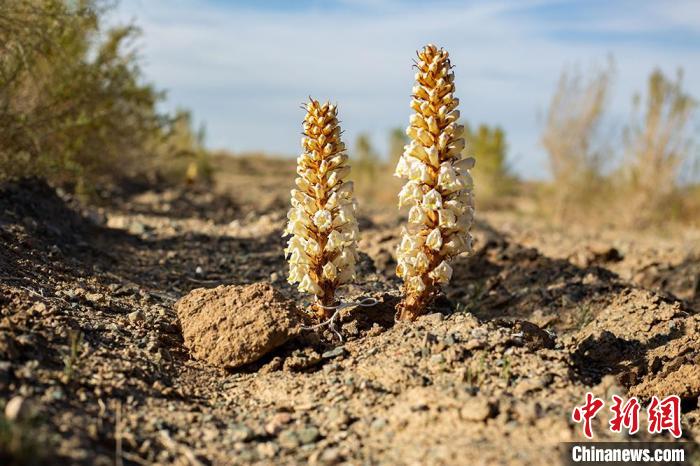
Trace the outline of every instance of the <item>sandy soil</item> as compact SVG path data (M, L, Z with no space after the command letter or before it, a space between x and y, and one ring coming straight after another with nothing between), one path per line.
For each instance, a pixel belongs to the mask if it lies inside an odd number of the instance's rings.
M642 234L632 232L557 230L508 213L481 214L476 226L476 254L457 261L453 281L428 315L413 323L394 323L393 307L399 296L393 256L401 220L387 210L362 210L360 280L346 291L348 299L369 296L379 300L377 305L345 311L341 317L342 344L331 331L303 331L257 361L235 370L219 369L193 357L185 346L174 303L193 289L267 282L286 298L302 305L303 299L285 280L282 231L291 179L282 169L262 179L251 168L246 176L228 176L215 191L163 189L114 196L102 207L88 207L35 181L3 186L0 193L0 397L12 405L0 426L0 440L11 439L0 456L6 464L299 464L558 464L561 442L582 439L581 427L571 421L571 411L589 390L609 401L611 394L638 395L645 402L653 395L679 394L682 398L684 440L700 440L700 314L700 256L697 232ZM597 440L626 439L607 432L605 413L595 418Z

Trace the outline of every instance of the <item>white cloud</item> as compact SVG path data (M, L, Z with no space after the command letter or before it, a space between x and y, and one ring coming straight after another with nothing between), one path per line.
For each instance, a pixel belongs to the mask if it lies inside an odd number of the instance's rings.
M452 55L463 116L469 121L501 124L506 130L516 167L527 176L542 176L545 172L545 158L538 144L539 128L536 115L545 108L563 65L603 63L609 52L614 54L619 72L613 101L622 116L633 92L642 89L648 72L657 64L670 73L678 66L686 67L686 81L695 95L700 95L700 50L682 46L666 47L638 40L570 40L561 36L561 27L593 32L616 31L641 33L675 27L697 32L697 26L687 16L644 4L644 8L631 9L627 19L612 21L602 12L586 24L519 14L529 6L544 2L473 2L465 6L455 2L406 4L393 0L384 0L379 7L365 0L343 0L350 8L303 9L283 12L182 0L122 0L114 19L122 21L134 18L144 31L143 44L147 78L169 90L169 103L188 107L207 124L210 145L238 151L260 150L277 153L294 154L298 152L302 101L309 95L338 102L348 144L360 132L370 132L376 145L383 149L389 128L406 125L409 113L408 103L413 77L411 63L415 50L430 41L446 47ZM690 14L698 9L693 1L681 4Z

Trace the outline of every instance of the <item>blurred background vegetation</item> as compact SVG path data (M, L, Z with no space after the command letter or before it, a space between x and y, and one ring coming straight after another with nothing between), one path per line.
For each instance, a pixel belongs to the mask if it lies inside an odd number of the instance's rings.
M240 158L233 164L227 152L211 153L205 146L205 129L195 127L192 116L185 108L169 115L158 109L166 95L143 79L135 39L140 31L132 26L104 27L104 17L110 5L99 0L3 0L0 4L0 181L30 176L43 177L55 185L89 196L98 188L140 178L188 186L208 183L224 171L239 170L251 175L264 154ZM654 227L672 222L698 225L700 214L700 190L697 173L697 148L692 138L691 122L698 102L685 90L682 71L667 77L659 70L650 70L647 88L632 98L635 109L622 129L609 123L612 86L616 68L611 58L605 66L587 71L568 69L562 73L542 120L541 145L548 155L550 180L538 182L519 179L509 165L508 134L500 127L464 120L467 152L478 160L473 171L478 209L510 209L561 224L577 223L606 224L639 228ZM387 130L388 153L380 153L367 133L349 142L358 199L367 208L394 206L402 182L391 175L407 141L403 126ZM277 170L288 170L290 188L293 183L294 158L273 163Z
M165 95L143 80L133 42L139 31L131 26L104 28L102 19L109 5L97 0L3 0L0 4L0 179L10 179L27 176L39 176L83 194L90 194L98 184L117 182L121 179L155 174L178 179L206 178L208 174L201 134L193 129L190 115L186 112L170 115L159 112L156 107Z
M587 76L578 71L563 73L550 103L542 135L542 144L548 155L552 182L540 188L538 202L540 213L556 222L608 223L637 228L666 224L676 221L697 224L700 213L698 209L697 149L692 138L691 119L698 102L684 90L682 69L674 78L667 77L659 69L651 71L645 94L633 96L634 110L621 135L616 135L605 121L614 67L611 61L606 69L591 71Z

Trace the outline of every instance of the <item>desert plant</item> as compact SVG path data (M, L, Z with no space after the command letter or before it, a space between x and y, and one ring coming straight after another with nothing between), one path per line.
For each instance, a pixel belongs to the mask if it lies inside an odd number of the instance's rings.
M460 137L464 129L459 123L458 99L454 95L454 76L447 51L430 44L419 52L411 105L415 112L406 131L411 141L397 165L395 175L408 180L399 193L399 207L409 206L408 227L404 229L397 251L397 275L404 280L403 291L404 297L397 309L399 318L412 320L423 313L440 288L450 280L452 273L450 262L453 257L471 249L471 237L469 232L473 218L472 180L469 171L474 166L474 159L460 156L466 142Z
M609 66L594 73L588 78L578 71L562 73L555 93L548 109L541 141L548 154L550 169L553 180L553 190L545 197L547 205L553 207L554 218L561 220L570 217L572 213L580 215L582 206L591 202L602 190L603 176L602 169L607 151L604 135L600 132L613 72L613 66L611 61Z
M354 164L357 175L366 176L370 182L376 180L379 164L379 157L372 144L368 134L360 134L356 140L354 150Z
M204 144L206 127L195 128L191 112L184 109L178 109L170 120L149 144L149 150L153 155L151 171L160 171L169 181L180 182L184 180L187 184L206 183L211 182L212 172L211 156Z
M312 98L306 106L307 113L303 123L302 154L297 160L297 177L295 181L297 188L291 191L291 208L288 214L289 221L284 235L292 235L285 250L289 263L289 283L298 283L298 290L315 296L313 310L320 319L330 317L337 302L336 293L338 287L354 279L357 258L356 245L358 229L355 213L356 208L353 196L353 183L347 180L350 170L344 144L341 140L341 130L337 117L337 107L327 102L322 104Z
M121 178L152 172L164 166L166 172L172 172L172 156L160 157L154 155L153 142L170 138L171 126L175 131L182 118L171 119L155 108L164 95L144 82L134 41L139 32L134 26L105 28L104 15L113 2L105 0L4 0L0 2L0 180L29 176L40 176L77 191L90 192L99 184L117 181ZM203 165L197 157L197 175L201 178Z
M391 166L395 167L403 154L404 148L409 142L408 138L403 129L399 127L391 130L389 134L389 138L388 159Z
M689 135L689 127L697 102L683 87L683 74L679 69L675 82L669 79L658 69L653 71L649 78L645 110L641 116L635 115L632 122L625 130L626 153L623 177L627 183L625 196L626 200L625 210L630 216L629 221L639 226L661 219L653 218L678 203L673 199L679 190L679 180L681 168L690 165L692 141ZM640 97L636 96L634 100L635 110L639 111Z
M500 199L514 192L517 184L517 179L511 170L506 159L507 145L505 132L498 126L492 127L482 123L474 129L465 123L465 138L467 147L478 161L472 174L481 181L475 189L475 193L481 206L497 204Z
M65 383L69 383L73 380L75 375L79 368L80 359L83 348L83 336L82 332L71 330L68 331L69 347L63 356L64 370L62 379Z
M381 172L381 167L379 157L371 142L370 138L368 134L360 134L356 139L352 152L352 156L356 195L361 198L366 199L371 199L375 197L377 193L377 185L378 178Z

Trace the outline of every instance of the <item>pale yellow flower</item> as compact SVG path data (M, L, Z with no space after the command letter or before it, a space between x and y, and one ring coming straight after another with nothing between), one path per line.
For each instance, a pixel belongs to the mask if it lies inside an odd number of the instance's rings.
M409 234L404 234L400 243L399 246L398 252L403 255L412 255L416 252L422 247L424 243L424 238L420 237L413 236Z
M420 183L417 181L412 180L407 183L403 187L399 194L399 207L406 205L412 205L420 201L423 195Z
M429 267L430 263L430 259L428 257L423 251L419 251L414 255L412 262L413 267L418 273L422 273L427 271Z
M298 264L290 264L290 269L288 279L288 283L297 283L301 281L306 273L308 272L307 268L302 265Z
M443 261L436 267L430 272L429 276L438 283L443 284L448 283L452 276L453 270L451 266L447 262Z
M332 224L333 218L331 214L328 210L323 209L316 212L313 217L313 222L320 231L324 232L330 228Z
M430 249L435 251L439 251L442 246L442 235L439 228L434 228L428 235L426 239L426 246Z
M337 251L341 249L344 243L343 239L340 233L336 230L332 230L329 235L325 246L325 250L330 252Z
M313 280L309 274L305 274L299 284L297 289L301 292L306 292L320 297L324 295L323 289Z
M457 227L457 218L455 214L452 210L446 209L442 209L438 211L439 224L442 228L451 229Z
M408 222L414 224L423 224L426 220L426 214L423 207L417 205L410 208L408 216Z
M414 276L409 278L407 284L409 288L412 292L418 293L422 293L426 288L425 283L420 276Z
M447 51L430 44L418 52L416 82L412 92L411 108L415 112L410 118L406 133L411 139L397 165L395 175L407 180L399 194L399 207L410 207L408 214L408 228L403 231L397 250L397 275L404 280L404 298L399 307L399 318L412 319L423 312L440 287L448 282L452 275L450 260L460 253L471 250L471 237L469 232L473 219L472 179L469 170L475 165L472 158L461 159L466 144L462 136L464 129L459 123L459 100L455 95L454 76Z
M316 296L315 310L320 318L327 318L330 311L326 308L336 304L335 294L337 287L354 279L356 256L356 242L358 234L352 183L347 180L350 170L344 144L340 139L341 132L337 117L337 107L328 103L322 104L312 99L306 106L307 111L303 124L304 136L301 141L303 152L297 159L297 177L295 181L296 189L291 190L291 204L285 234L292 234L284 251L290 264L288 279L289 283L298 283L298 290Z
M321 255L321 249L319 244L314 238L308 237L304 244L304 251L311 257L315 257Z
M336 266L331 262L327 262L323 267L322 272L323 278L324 278L330 281L334 281L337 277L338 270Z
M432 210L439 210L442 206L442 197L438 191L434 189L432 189L423 195L422 201L422 205L425 209Z

